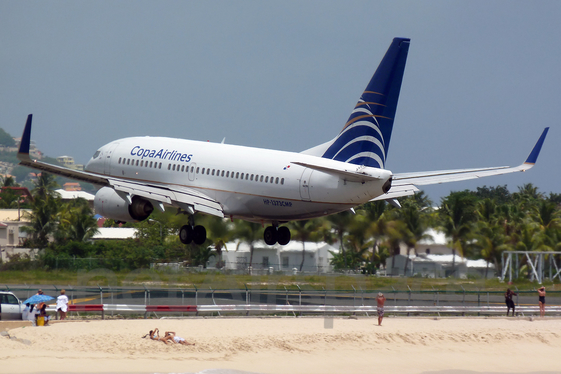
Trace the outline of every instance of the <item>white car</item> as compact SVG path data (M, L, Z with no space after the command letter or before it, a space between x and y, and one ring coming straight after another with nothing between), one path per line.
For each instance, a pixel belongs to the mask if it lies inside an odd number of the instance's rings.
M0 320L22 320L22 312L23 308L21 302L13 293L9 292L0 291Z

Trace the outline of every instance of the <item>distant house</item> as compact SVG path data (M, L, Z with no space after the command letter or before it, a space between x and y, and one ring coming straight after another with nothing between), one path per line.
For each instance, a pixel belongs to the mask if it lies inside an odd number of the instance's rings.
M93 241L106 240L125 240L130 238L134 238L138 230L135 228L125 228L117 227L119 228L109 227L98 227L98 233L95 234L91 240Z
M63 201L74 200L72 199L82 198L88 201L89 206L93 209L94 205L94 203L95 195L89 193L84 191L78 190L70 190L58 189L54 191L57 192L60 196Z
M442 278L452 276L465 279L469 276L480 278L485 277L485 273L488 265L488 269L487 277L491 278L495 276L495 268L494 264L488 263L484 260L469 260L457 255L438 255L421 253L417 256L411 253L408 259L406 255L397 255L389 257L386 261L385 266L387 275L398 276L418 276L430 278ZM407 261L407 271L405 271L405 264Z
M2 209L0 212L0 258L5 262L9 256L20 253L25 254L29 253L30 249L18 247L23 244L24 240L27 238L27 234L20 230L22 226L27 226L29 223L25 213L31 213L31 210L27 209Z
M254 248L253 259L251 265L252 270L256 272L284 271L287 272L299 272L302 261L302 243L294 240L284 247L278 244L271 246L267 245L262 241L258 241L254 243ZM305 242L305 248L304 263L302 269L303 272L311 272L322 273L332 271L333 267L330 265L330 261L333 256L329 251L337 253L338 249L324 242L317 243L309 242ZM248 244L244 242L234 241L226 244L226 249L222 249L222 259L225 263L225 268L233 270L247 270L249 266L250 252L250 248ZM218 260L215 249L211 252L216 255L210 258L208 266L215 267Z

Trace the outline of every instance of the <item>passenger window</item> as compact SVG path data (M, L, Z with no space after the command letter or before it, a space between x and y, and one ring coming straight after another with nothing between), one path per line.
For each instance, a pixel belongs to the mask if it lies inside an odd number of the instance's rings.
M201 174L205 174L205 168L202 168L202 170Z
M171 164L168 164L168 170L171 170Z
M265 183L269 183L268 182L269 177L267 175L265 178Z
M251 174L250 181L253 181L254 177L254 174Z
M210 175L210 167L209 169L208 167L207 172L207 173L205 174Z
M143 160L141 160L140 163L140 167L144 166L143 165Z
M212 169L212 176L216 175L215 174L215 169Z
M199 174L199 167L197 167L196 172L196 174Z
M284 183L284 178L281 178L281 185L285 184Z
M224 170L222 170L221 175L223 178L224 176L224 172L225 174Z
M128 159L127 160L127 165L130 165L130 161L132 160Z
M194 171L194 166L191 166L191 168L190 172L193 173Z
M244 173L241 173L240 179L242 179L243 181L244 177Z
M153 168L153 161L150 161L150 163L149 167L152 168Z
M245 179L248 180L249 178L249 174L246 174Z
M136 160L136 166L139 166L139 160Z
M175 170L176 165L174 164L173 163L172 171L176 171Z
M121 158L119 158L118 163L119 164L121 164Z
M260 177L260 182L264 182L263 181L264 176L262 174Z
M270 183L272 184L274 180L274 177L270 177Z
M237 172L236 175L236 179L239 179L239 172Z
M279 179L278 176L275 180L275 184L278 184L279 183Z
M234 178L234 173L232 170L231 174L231 178Z
M230 177L229 176L229 171L227 171L226 174L226 178Z
M161 169L162 165L162 163L159 163L159 169Z
M181 172L183 172L185 167L183 164L181 167Z

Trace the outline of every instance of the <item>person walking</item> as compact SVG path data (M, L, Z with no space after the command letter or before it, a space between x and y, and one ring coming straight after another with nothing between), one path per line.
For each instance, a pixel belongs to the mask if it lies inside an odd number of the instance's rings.
M377 304L378 324L378 326L381 326L382 321L384 314L384 306L386 299L386 297L382 294L384 293L379 292L377 298L376 297Z
M516 296L517 294L512 291L508 288L505 294L505 301L507 308L507 312L506 316L510 315L509 314L510 309L512 309L512 315L514 318L515 312L515 305L512 299L512 296Z
M544 317L545 315L545 297L546 293L545 288L543 285L542 287L538 289L539 301L540 317Z

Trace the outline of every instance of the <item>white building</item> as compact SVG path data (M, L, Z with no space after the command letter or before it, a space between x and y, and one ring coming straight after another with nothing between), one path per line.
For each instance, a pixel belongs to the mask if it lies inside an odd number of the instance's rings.
M495 268L494 264L488 263L483 259L477 260L469 260L457 255L439 255L418 253L419 255L410 254L408 260L406 255L397 255L390 257L386 260L386 274L396 276L418 276L430 278L440 278L452 276L465 279L469 276L480 278L485 277L485 273L488 265L487 279L495 276ZM407 269L405 272L405 264L407 261Z
M268 272L272 271L299 272L302 261L303 247L301 242L293 240L285 246L278 245L268 246L262 241L258 241L254 243L254 247L253 258L251 266L253 272ZM329 251L337 253L338 249L324 242L315 243L313 242L305 242L304 262L302 268L302 272L309 272L322 273L332 271L333 267L330 265L330 261L333 256ZM249 245L244 242L235 241L226 244L226 248L222 250L222 259L225 263L224 268L234 270L247 270L249 266L249 262L251 254ZM208 266L215 267L218 260L215 249L213 252L215 256L211 257Z

